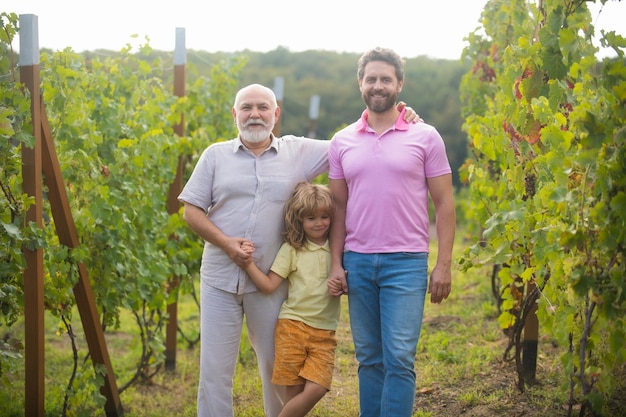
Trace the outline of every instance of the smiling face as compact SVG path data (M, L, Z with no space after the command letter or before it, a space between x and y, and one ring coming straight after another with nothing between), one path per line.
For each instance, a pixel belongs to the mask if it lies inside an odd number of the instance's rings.
M251 85L241 90L237 95L232 113L239 131L240 137L246 146L269 143L272 130L280 114L280 109L277 105L275 97L272 91L266 87L259 85Z
M309 241L321 246L326 242L331 222L331 215L325 210L318 210L314 214L303 217L302 224L303 230Z
M384 61L370 61L364 68L363 78L359 81L359 85L363 100L369 111L377 113L383 113L395 107L396 101L402 89L403 82L398 80L394 66Z

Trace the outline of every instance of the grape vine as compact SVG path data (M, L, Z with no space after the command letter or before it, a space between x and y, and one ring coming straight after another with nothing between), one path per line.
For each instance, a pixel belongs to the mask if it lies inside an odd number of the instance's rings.
M624 255L626 239L626 67L624 58L625 38L614 32L601 34L601 43L615 51L616 58L596 59L597 48L593 46L594 27L585 1L542 0L537 2L490 0L481 16L482 28L471 34L463 56L473 62L473 70L465 75L461 88L465 126L474 156L463 166L463 177L470 190L470 203L477 243L467 248L460 262L462 270L492 264L498 281L501 312L498 323L507 330L518 359L523 318L536 303L541 330L561 346L561 360L565 373L563 386L569 398L569 413L580 403L580 415L605 413L616 388L616 372L624 367L626 334L626 268ZM518 386L523 390L526 382L519 374ZM536 286L536 292L527 291L529 281Z
M72 325L75 302L72 290L78 280L77 261L86 265L104 330L114 330L119 327L123 311L134 318L141 346L134 370L118 369L120 392L136 381L149 379L162 368L167 304L175 300L178 292L189 292L193 289L191 272L199 271L201 244L178 214L170 215L166 208L168 189L175 176L179 155L186 156L185 177L189 175L195 157L212 141L235 136L230 110L237 85L237 77L245 62L242 57L216 64L208 75L196 77L184 97L176 97L164 80L171 79L172 67L151 55L151 47L146 43L135 50L129 45L113 56L87 56L69 50L41 54L41 91L81 246L71 250L59 243L49 205L44 201L44 226L42 230L24 223L25 211L32 202L21 190L21 146L32 146L32 127L30 123L30 100L19 79L11 42L17 34L18 19L15 14L3 13L0 17L0 126L2 163L0 173L2 224L0 235L3 257L0 266L0 309L4 325L8 328L23 315L23 278L24 262L21 249L25 244L44 248L45 308L59 319L59 331L68 335L74 347ZM48 404L47 409L77 415L86 403L102 403L99 389L102 379L92 367L80 365L74 350L74 369L67 387L49 387L49 391L63 391L64 405ZM21 363L21 340L2 340L0 347L0 374L15 371ZM185 113L185 135L179 138L172 129ZM181 279L180 285L170 292L168 280L175 275Z

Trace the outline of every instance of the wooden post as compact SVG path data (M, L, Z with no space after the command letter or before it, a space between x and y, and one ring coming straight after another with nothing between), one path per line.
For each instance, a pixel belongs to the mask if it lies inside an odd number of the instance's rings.
M45 368L44 341L44 296L43 273L43 248L31 249L23 248L26 265L24 272L25 360L25 416L44 417L45 384L44 379ZM26 214L26 222L35 223L39 228L43 228L42 215L42 169L40 97L40 78L38 32L38 16L31 14L22 14L19 19L20 27L20 54L19 58L20 72L20 80L30 92L33 133L35 140L33 148L22 146L22 165L23 191L34 199L34 204L30 206Z
M90 354L93 365L102 365L105 369L104 384L100 391L107 400L105 404L105 412L107 417L116 417L124 415L118 392L115 376L109 356L103 331L99 320L99 316L88 275L87 269L83 262L78 263L79 278L73 290ZM70 248L79 247L80 243L62 176L54 144L43 101L41 103L42 170L45 175L44 181L48 190L47 194L60 243Z
M284 89L284 77L275 77L273 90L275 94L277 100L278 106L282 109L282 105ZM276 121L276 122L272 132L276 137L280 137L281 133L281 122L282 116ZM280 114L282 115L282 110Z
M40 91L38 34L37 15L20 15L20 78L30 91L33 134L35 138L34 148L22 147L23 173L23 190L29 195L34 197L35 203L27 213L27 221L33 222L42 228L42 182L44 173L51 208L60 242L65 245L72 248L79 244L57 158ZM24 313L25 319L25 416L44 416L44 376L45 372L44 353L44 314L43 249L32 250L24 249L26 260ZM98 321L98 313L94 303L90 285L84 265L79 263L79 283L73 288L93 363L105 366L106 372L103 393L107 399L105 410L107 417L122 416L122 411L115 382L115 378L106 348L103 332Z
M176 28L176 40L174 56L174 94L178 97L185 97L186 69L185 28ZM174 370L176 366L177 334L177 300L167 305L168 321L166 328L165 365L165 370ZM169 215L174 214L179 212L181 205L177 198L182 190L183 160L183 156L179 155L175 179L170 186L168 195L167 208ZM184 135L184 114L181 114L180 121L174 128L174 132L180 137ZM179 283L179 277L173 276L170 281L169 286L170 292L175 290Z
M522 353L522 359L523 377L525 382L530 385L535 384L538 343L538 334L539 326L537 314L537 306L536 297L534 294L536 290L535 281L531 280L527 284L527 293L526 298L531 299L533 303L528 312L525 320Z
M309 118L310 122L309 127L308 137L312 138L316 138L317 121L319 116L320 96L318 95L313 95L310 100L309 113Z

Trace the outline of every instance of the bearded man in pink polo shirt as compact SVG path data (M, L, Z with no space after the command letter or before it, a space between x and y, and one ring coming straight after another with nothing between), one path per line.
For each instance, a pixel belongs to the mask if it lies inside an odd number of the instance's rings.
M452 188L451 170L442 138L435 128L425 123L405 124L395 104L404 84L404 61L393 50L376 48L365 53L359 60L357 76L361 93L367 109L359 120L337 133L331 141L329 152L329 185L337 204L330 240L332 261L329 289L332 295L348 294L350 321L358 366L360 407L360 417L408 417L412 415L416 383L414 360L421 327L425 298L428 291L432 303L439 303L449 295L451 288L451 260L455 229L455 213ZM438 255L428 283L429 220L428 207L430 193L435 208Z

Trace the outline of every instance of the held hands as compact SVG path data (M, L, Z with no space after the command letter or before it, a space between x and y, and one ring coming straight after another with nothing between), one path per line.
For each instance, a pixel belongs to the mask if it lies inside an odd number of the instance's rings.
M241 268L245 268L249 265L252 260L252 254L254 251L254 247L253 243L243 238L229 238L224 250L232 261Z
M327 285L328 286L329 294L332 296L340 296L348 293L347 278L347 271L343 270L343 268L338 268L334 269L331 269Z
M252 254L255 250L254 245L253 243L247 240L243 240L240 246L243 251L248 254Z

